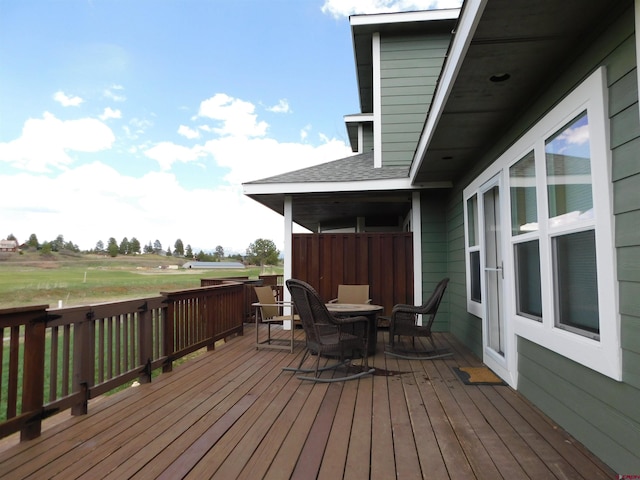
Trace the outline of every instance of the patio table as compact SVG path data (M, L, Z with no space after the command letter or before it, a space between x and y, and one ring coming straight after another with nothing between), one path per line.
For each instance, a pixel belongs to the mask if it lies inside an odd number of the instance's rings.
M364 316L368 318L369 324L368 355L373 355L376 353L377 335L377 314L382 311L384 307L380 305L368 304L327 303L326 305L328 310L337 317L341 317Z

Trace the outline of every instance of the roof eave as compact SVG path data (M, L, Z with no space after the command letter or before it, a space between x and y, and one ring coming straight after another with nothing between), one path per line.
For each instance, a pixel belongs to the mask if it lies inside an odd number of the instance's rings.
M424 155L440 118L443 112L459 71L488 0L467 0L464 4L445 64L442 71L425 124L421 133L411 166L409 176L413 183L422 165Z

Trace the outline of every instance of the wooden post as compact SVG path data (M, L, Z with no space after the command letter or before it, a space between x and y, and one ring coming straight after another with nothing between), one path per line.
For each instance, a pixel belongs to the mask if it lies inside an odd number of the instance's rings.
M164 340L163 355L167 357L168 359L163 366L163 373L167 373L172 371L172 359L174 352L174 332L176 316L175 307L175 301L169 297L167 293L162 292L166 297L167 306L165 310L164 322L163 326L164 330Z
M73 380L74 392L78 391L82 392L82 396L79 402L72 406L71 411L72 415L82 415L87 413L88 407L89 392L94 383L95 357L94 352L95 348L94 327L94 314L93 310L89 309L85 316L87 319L74 324L74 334L73 339L74 347L74 354L73 358L74 368L74 375Z
M139 309L138 316L139 357L138 360L138 365L149 365L153 357L153 332L152 317L151 313L148 309L148 305L146 301ZM151 373L150 368L145 368L145 371L139 377L139 381L141 384L151 382Z
M22 412L36 414L29 422L22 427L20 434L21 441L30 440L40 436L41 431L42 409L44 398L45 339L46 325L46 311L36 312L36 317L25 324L24 355L24 370L22 400Z

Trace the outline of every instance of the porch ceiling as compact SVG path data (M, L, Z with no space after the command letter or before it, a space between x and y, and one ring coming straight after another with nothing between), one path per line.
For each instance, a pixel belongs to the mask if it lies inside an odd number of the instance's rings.
M522 112L557 78L588 44L590 39L605 26L611 12L629 2L622 0L541 0L533 2L529 0L489 0L486 6L445 105L440 119L419 167L414 173L413 182L454 181L465 173L479 157L488 152L496 139L509 129ZM509 74L509 80L492 83L491 76Z
M335 227L341 226L345 221L354 220L358 217L376 218L378 222L390 221L407 215L411 207L411 192L364 191L344 193L335 192L329 193L308 193L291 195L293 202L293 216L294 222L316 233L320 225L331 225ZM284 216L284 194L259 194L250 196L255 200L280 214Z

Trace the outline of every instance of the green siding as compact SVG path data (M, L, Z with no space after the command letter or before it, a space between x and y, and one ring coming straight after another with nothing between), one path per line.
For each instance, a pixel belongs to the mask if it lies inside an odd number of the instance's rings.
M468 168L470 172L455 185L449 195L447 205L448 258L450 330L477 354L482 357L481 320L467 313L465 279L462 190L524 132L534 124L568 92L577 86L599 65L606 65L609 99L610 132L615 224L615 238L619 301L621 319L622 381L618 382L522 338L518 338L518 390L615 470L622 473L640 473L640 343L640 228L640 133L633 9L631 7L594 42L567 63L567 68L526 112L521 112L511 128L496 140L490 152Z
M409 166L411 162L426 116L445 57L451 35L431 34L420 36L406 36L402 35L382 36L380 44L380 81L382 161L383 166Z
M363 145L362 152L365 153L373 150L374 148L373 126L369 123L364 125L363 132Z
M442 208L444 193L433 191L421 193L421 207L422 263L422 280L423 300L427 299L441 279L447 276L448 264L447 247L446 215ZM433 328L438 331L449 331L449 295L448 288L439 308Z
M449 289L450 307L450 331L474 352L478 357L482 358L482 323L481 319L467 312L466 297L465 253L464 234L464 212L462 198L462 189L458 188L448 195L446 206L448 248L449 268L448 275L450 279Z
M640 424L638 420L638 405L640 405L640 390L624 382L617 382L572 362L557 354L526 340L520 338L518 342L519 378L519 390L530 400L614 469L619 472L640 472L640 461L638 449L640 442Z

